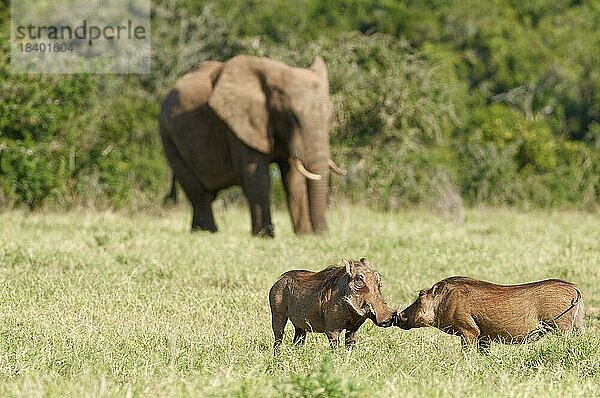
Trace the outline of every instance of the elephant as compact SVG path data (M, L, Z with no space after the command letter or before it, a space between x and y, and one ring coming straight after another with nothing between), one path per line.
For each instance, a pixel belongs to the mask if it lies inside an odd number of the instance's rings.
M330 168L340 174L345 173L330 158L328 127L332 112L326 66L322 58L316 58L309 68L292 67L272 58L238 55L224 62L204 61L180 78L166 96L161 106L159 121L160 136L167 159L173 172L172 193L177 179L193 208L192 230L217 231L211 205L219 191L234 185L241 185L250 209L253 235L274 237L274 228L271 221L269 164L276 163L279 167L294 231L298 234L321 233L327 229L326 218L328 195L328 175Z

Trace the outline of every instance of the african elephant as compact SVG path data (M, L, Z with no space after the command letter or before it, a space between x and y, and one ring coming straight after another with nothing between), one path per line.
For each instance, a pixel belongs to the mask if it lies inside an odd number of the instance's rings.
M224 62L209 61L203 62L179 79L163 101L160 114L160 134L166 155L176 180L180 183L193 208L192 230L217 231L211 205L219 190L235 185L242 187L250 208L253 235L274 236L270 212L270 182L269 163L278 163L295 233L301 234L326 231L326 216L329 168L341 172L330 159L328 128L332 108L328 92L327 70L323 61L318 57L308 69L292 67L270 58L239 55Z

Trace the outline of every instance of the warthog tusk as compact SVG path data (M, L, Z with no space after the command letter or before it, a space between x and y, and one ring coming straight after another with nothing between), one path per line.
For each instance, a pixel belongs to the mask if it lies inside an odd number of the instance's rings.
M321 180L322 177L320 175L314 174L310 172L307 170L299 159L295 159L294 162L295 167L299 170L301 174L305 176L307 179L314 180Z
M357 314L361 316L365 316L366 315L366 311L361 308L362 309L357 308L355 305L348 296L345 296L343 299Z
M332 159L329 159L328 164L331 170L335 173L341 176L346 174L347 173L346 170L342 169L338 166L335 163Z

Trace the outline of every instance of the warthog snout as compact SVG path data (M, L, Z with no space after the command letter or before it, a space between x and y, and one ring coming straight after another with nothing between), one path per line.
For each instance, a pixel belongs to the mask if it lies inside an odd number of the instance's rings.
M409 317L405 316L404 312L400 312L402 313L397 314L395 319L394 320L393 325L396 326L400 327L402 329L407 330L411 329L409 325L408 324L408 318Z
M397 317L397 311L392 311L386 306L383 313L381 311L379 314L375 311L371 311L370 318L378 327L389 327L394 325Z
M346 266L347 273L350 279L349 286L348 302L360 315L369 317L377 326L384 327L388 327L392 325L397 311L389 307L383 297L381 291L381 277L379 273L371 269L369 261L365 258L361 258L360 261L354 264L347 263Z
M389 319L379 322L376 322L376 325L380 327L389 327L393 325L394 324L395 314L391 316L390 315Z

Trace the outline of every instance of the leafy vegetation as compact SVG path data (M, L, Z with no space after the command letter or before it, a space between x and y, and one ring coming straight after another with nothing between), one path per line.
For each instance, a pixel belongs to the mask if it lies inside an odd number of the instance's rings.
M215 234L187 232L189 212L179 209L148 216L129 216L121 212L6 212L0 215L0 396L262 396L318 397L429 396L509 396L590 397L600 395L600 295L598 259L600 255L599 213L563 211L466 210L464 223L456 224L422 211L383 213L360 207L339 206L331 215L331 233L325 236L309 236L299 239L292 232L287 211L274 212L277 240L250 238L247 210L241 206L215 212L222 232ZM331 352L325 335L310 334L305 348L292 347L293 328L288 324L281 354L274 358L267 291L280 274L290 269L319 270L344 258L367 257L382 274L384 296L391 306L404 307L414 300L418 291L450 275L466 275L503 283L516 283L555 277L578 283L584 296L586 332L577 336L550 335L533 344L512 346L493 344L491 356L461 354L459 339L432 328L404 331L398 328L380 329L368 320L358 332L357 346L349 356L343 348Z
M227 1L153 0L153 47L152 74L139 76L49 75L22 75L9 72L8 2L0 3L0 206L63 206L86 204L102 207L142 208L159 202L167 186L168 172L157 134L156 119L160 100L171 84L197 62L208 59L224 60L239 53L269 56L299 66L307 66L317 54L328 62L335 113L331 134L335 158L350 171L348 178L334 180L336 193L383 208L393 209L418 202L438 206L440 194L454 193L460 202L528 206L562 206L597 207L600 199L600 41L600 4L597 0L524 2L509 0L478 1L428 0L339 0L323 1L237 0Z

